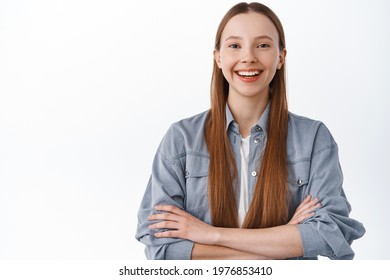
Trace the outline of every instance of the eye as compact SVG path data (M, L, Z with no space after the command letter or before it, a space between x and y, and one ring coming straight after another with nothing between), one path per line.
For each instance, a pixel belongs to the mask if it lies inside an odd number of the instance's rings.
M270 46L271 45L264 43L259 44L257 47L260 48L269 48Z
M237 44L231 44L230 43L229 48L231 48L236 49L241 47Z

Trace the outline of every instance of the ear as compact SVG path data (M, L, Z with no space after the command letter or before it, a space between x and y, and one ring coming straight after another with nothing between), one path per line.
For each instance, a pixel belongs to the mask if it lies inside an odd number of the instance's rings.
M287 50L284 48L281 52L280 50L279 58L279 62L277 66L277 69L281 69L281 68L285 62L286 54L287 54Z
M214 52L213 50L214 59L219 68L221 69L220 53L219 51L215 49Z

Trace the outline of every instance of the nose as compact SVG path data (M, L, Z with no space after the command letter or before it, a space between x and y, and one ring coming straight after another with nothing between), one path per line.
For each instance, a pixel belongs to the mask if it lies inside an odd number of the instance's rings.
M242 63L253 63L257 62L257 58L254 53L254 52L251 48L247 48L249 49L246 49L241 60Z

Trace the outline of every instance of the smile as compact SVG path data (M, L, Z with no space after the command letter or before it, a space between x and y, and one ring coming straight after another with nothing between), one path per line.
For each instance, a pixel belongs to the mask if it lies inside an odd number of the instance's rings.
M235 71L235 72L240 80L247 83L250 82L254 82L258 80L260 76L263 71L256 69L249 69L245 70L239 70Z
M242 77L247 77L249 78L254 77L260 75L260 71L256 70L254 71L236 71L237 74Z

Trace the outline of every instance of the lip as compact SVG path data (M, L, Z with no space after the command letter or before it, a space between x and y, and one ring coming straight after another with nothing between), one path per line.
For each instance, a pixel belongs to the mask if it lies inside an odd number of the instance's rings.
M261 75L263 71L257 68L250 68L248 69L242 69L234 70L234 74L242 81L247 82L254 82L258 80ZM238 72L259 72L259 74L255 76L248 77L244 77L239 75Z
M262 72L262 70L258 68L241 68L243 69L238 69L234 70L234 72L247 71L255 71Z

